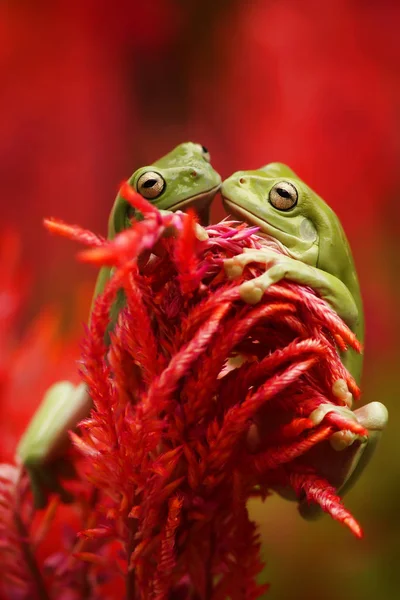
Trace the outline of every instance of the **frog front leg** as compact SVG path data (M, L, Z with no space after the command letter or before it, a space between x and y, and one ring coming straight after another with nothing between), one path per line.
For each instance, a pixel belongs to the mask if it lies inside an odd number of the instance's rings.
M266 272L260 276L240 284L240 296L247 304L255 304L260 301L265 291L272 285L284 279L310 287L329 303L333 309L352 329L359 317L356 303L345 284L336 277L320 269L313 267L291 257L277 252L268 248L264 248L259 250L247 249L241 254L224 261L225 272L230 279L234 279L240 276L247 265L255 262L265 264Z
M59 482L60 475L69 466L62 463L62 453L69 440L68 432L76 427L76 424L89 414L92 402L84 383L75 386L67 381L62 381L55 384L48 389L41 404L20 441L16 453L16 458L26 469L30 478L36 508L41 508L45 506L48 491L57 492L64 502L71 500L70 495L64 490Z

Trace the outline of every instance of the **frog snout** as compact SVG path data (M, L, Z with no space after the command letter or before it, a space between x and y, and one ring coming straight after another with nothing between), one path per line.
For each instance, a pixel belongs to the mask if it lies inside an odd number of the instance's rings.
M243 193L247 194L249 190L250 178L245 175L245 173L236 173L231 176L223 181L221 189L221 193L223 197L234 199L237 194L241 194Z
M254 187L254 185L258 185L258 179L251 175L244 174L239 176L238 176L234 179L232 179L232 184L237 188L248 191Z
M195 167L197 168L192 168L191 172L190 170L190 175L193 180L199 180L204 179L208 177L208 173L205 169L204 171L202 168Z

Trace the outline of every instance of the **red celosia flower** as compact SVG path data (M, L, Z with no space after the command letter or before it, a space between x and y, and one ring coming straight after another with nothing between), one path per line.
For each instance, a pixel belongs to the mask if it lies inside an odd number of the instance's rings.
M87 597L93 598L98 581L102 581L102 592L96 597L103 598L105 572L103 567L98 578L99 567L92 568L89 564L73 559L72 552L82 545L82 540L77 540L77 532L92 522L91 503L97 494L87 482L73 483L71 487L75 493L76 501L73 507L60 506L57 497L51 501L47 511L35 515L27 479L18 467L3 462L12 461L17 443L46 389L56 380L67 378L78 381L76 363L78 340L66 339L61 340L58 333L59 319L54 310L45 309L24 333L20 333L19 320L25 304L28 278L26 271L21 267L20 240L16 232L6 231L1 235L0 250L0 328L1 332L0 367L0 415L3 425L0 440L0 472L0 596L1 600L48 598L50 588L52 598L69 599Z
M239 297L239 283L260 273L259 265L246 269L241 281L227 282L222 261L241 252L243 248L274 244L257 236L254 229L227 221L207 228L208 239L197 239L193 214L161 213L125 185L120 192L145 218L109 242L80 228L49 220L48 228L95 247L80 254L85 261L115 266L113 277L94 304L90 326L84 341L81 371L95 405L89 418L80 424L79 433L70 434L84 459L77 464L82 480L75 485L77 496L76 509L84 522L79 540L67 547L60 540L60 562L69 565L68 579L57 578L82 598L82 581L91 583L89 598L101 592L100 573L125 585L126 598L256 599L268 586L257 584L256 577L263 567L259 557L260 544L255 524L250 521L245 504L251 496L265 497L271 488L290 488L299 497L316 503L361 536L359 526L319 470L315 455L333 432L346 428L365 435L361 426L329 412L318 427L308 417L321 403L337 403L331 387L338 378L345 379L354 396L359 390L341 363L335 347L360 347L350 331L324 301L307 288L286 282L271 287L257 306L245 305ZM110 334L109 347L104 340L110 324L110 310L121 288L126 301ZM42 572L41 580L50 598L58 597ZM8 503L13 511L12 493L23 494L21 486L12 484Z

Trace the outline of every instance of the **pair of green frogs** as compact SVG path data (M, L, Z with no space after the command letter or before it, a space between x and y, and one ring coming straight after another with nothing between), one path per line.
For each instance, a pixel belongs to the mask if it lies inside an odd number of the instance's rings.
M324 298L362 342L364 328L361 295L350 248L339 220L326 203L315 193L288 167L279 163L272 163L258 170L236 172L221 184L221 177L211 166L209 152L205 147L194 143L183 143L150 166L139 168L129 180L131 187L162 210L175 211L191 207L196 210L203 225L208 224L210 204L220 189L226 211L239 220L260 227L260 233L275 239L285 252L281 254L268 249L250 250L225 261L225 271L230 280L240 276L246 265L253 262L265 264L265 274L240 285L241 298L247 303L256 304L270 285L284 279L309 286ZM29 472L37 506L44 505L46 500L42 492L43 488L53 489L62 495L63 491L52 471L51 464L60 444L67 434L90 410L90 399L83 384L75 388L70 382L60 382L50 388L21 441L17 451L18 459ZM387 422L387 409L378 402L371 403L355 411L351 410L352 398L343 379L334 384L333 394L342 400L342 407L327 403L310 415L317 426L328 411L334 410L360 422L369 432L368 440L357 438L348 432L344 435L334 434L331 440L333 451L331 479L335 480L342 493L356 481L366 465ZM114 203L109 220L108 235L110 239L130 225L131 207L119 194ZM362 366L362 356L349 349L342 357L343 362L355 379L360 382ZM99 274L95 290L95 296L102 291L110 275L110 268L104 267ZM339 457L348 454L346 461Z

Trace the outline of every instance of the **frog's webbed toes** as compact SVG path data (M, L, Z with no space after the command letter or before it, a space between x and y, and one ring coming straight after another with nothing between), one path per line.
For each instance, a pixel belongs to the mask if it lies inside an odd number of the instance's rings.
M313 422L314 426L318 426L328 413L334 413L350 421L357 421L357 417L351 409L346 406L339 406L329 403L322 404L310 414L309 418ZM333 449L337 451L343 450L353 444L356 438L365 443L365 438L358 435L348 430L341 430L332 434L329 441Z
M265 265L271 262L271 253L263 250L245 249L243 253L228 259L224 259L224 266L226 274L230 279L234 279L240 276L247 265L253 263L260 263Z
M346 449L353 444L356 439L362 440L362 444L366 442L366 438L358 435L348 430L344 430L333 433L329 439L330 444L333 449L339 452Z
M249 304L255 304L259 302L262 298L265 292L274 282L269 271L266 272L266 273L252 280L247 281L243 283L240 287L240 296L243 301Z
M257 283L257 279L252 281L248 281L242 284L239 289L240 293L240 298L246 303L251 305L256 304L261 300L264 293L264 289L259 285Z
M351 393L348 388L346 381L341 378L336 380L332 387L332 391L333 395L344 403L348 408L352 408L353 401L353 397Z
M355 421L370 433L368 438L347 430L336 431L329 439L332 448L337 451L341 451L347 448L353 444L355 440L359 440L363 444L367 443L371 437L375 437L381 433L386 426L388 419L388 412L385 406L379 402L373 402L353 411L351 409L353 402L353 398L344 379L338 379L332 387L332 391L333 395L344 403L344 406L340 406L328 404L323 404L311 413L310 418L317 426L329 412L335 412L341 416L351 421Z
M239 264L236 260L236 257L231 259L226 259L224 262L224 266L225 272L228 278L231 279L235 279L241 276L242 272L243 274L244 267Z
M375 432L379 433L384 430L388 422L388 410L382 403L375 401L370 403L369 403L360 408L355 410L354 413L359 423L370 432Z
M359 440L363 444L369 443L379 437L386 426L388 421L388 412L385 406L379 402L373 402L353 411L344 407L343 408L345 412L340 413L347 417L350 415L369 433L368 437L359 435L346 430L335 432L330 438L330 444L334 450L341 451L350 446L355 440Z
M336 380L332 387L332 394L338 399L343 402L344 406L335 408L335 411L341 415L351 420L357 420L356 416L351 410L353 402L353 396L349 390L346 381L341 378ZM342 430L337 432L336 432L330 437L329 441L332 448L337 451L341 451L349 447L356 439L360 439L363 443L367 440L348 430Z
M196 238L200 241L206 241L210 238L209 237L207 230L202 226L198 223L195 223L194 228Z
M278 263L269 268L265 273L251 280L244 282L240 287L240 296L242 300L249 304L255 304L259 302L267 289L272 285L282 279L284 275L283 265Z
M329 440L331 447L338 452L345 450L357 440L362 446L368 443L373 439L379 436L386 426L388 419L388 412L386 407L380 402L371 402L356 410L352 411L349 404L352 400L352 396L348 390L346 381L338 379L333 386L333 390L335 395L342 398L346 402L347 406L337 406L334 404L322 404L311 413L310 418L315 425L319 425L326 415L331 412L334 412L350 421L356 422L369 432L368 436L358 434L351 431L343 429L332 434Z

